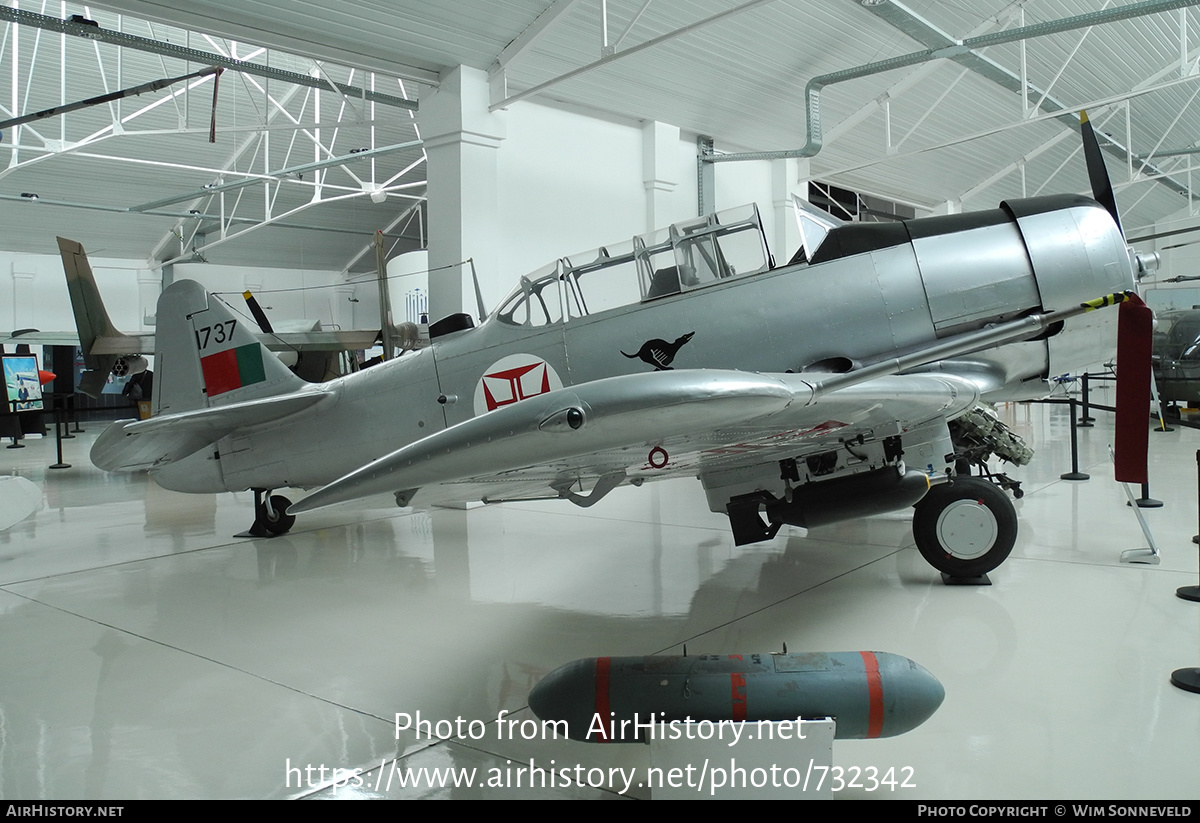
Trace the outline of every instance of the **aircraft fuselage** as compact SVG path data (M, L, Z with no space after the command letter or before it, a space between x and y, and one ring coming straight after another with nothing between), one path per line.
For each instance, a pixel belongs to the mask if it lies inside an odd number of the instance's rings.
M831 231L810 261L768 269L764 249L758 271L732 260L757 260L746 231L723 250L719 234L685 233L657 247L664 255L602 255L581 262L573 256L527 280L479 327L443 336L426 349L322 385L326 398L311 409L220 441L215 451L206 449L157 471L156 480L168 488L192 492L320 486L422 437L498 407L559 388L624 374L670 369L725 369L761 373L850 371L928 345L934 341L1039 311L1060 310L1133 285L1132 263L1120 231L1104 208L1084 197L1064 196L1011 202L991 211L884 224L850 224ZM973 375L986 399L1034 397L1045 392L1044 377L1077 369L1109 356L1115 334L1111 315L1095 313L1074 319L1048 338L1000 346L954 364L957 373ZM665 262L675 262L673 284L661 290Z

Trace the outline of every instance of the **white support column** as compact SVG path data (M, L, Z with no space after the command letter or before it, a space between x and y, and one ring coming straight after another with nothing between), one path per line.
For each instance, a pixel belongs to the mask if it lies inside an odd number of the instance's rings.
M156 311L158 298L161 293L163 287L161 275L153 270L140 270L137 276L137 287L139 311L138 315L139 329L148 330L156 321Z
M678 184L677 176L678 166L676 159L679 151L680 131L678 127L655 121L646 122L642 129L643 143L643 182L646 194L646 231L652 231L667 225L677 218L672 208L673 194Z
M931 216L950 215L962 213L962 200L947 200L934 207L931 211Z
M456 312L477 313L469 266L442 271L438 269L472 258L482 280L499 276L498 170L497 150L506 135L505 113L488 111L489 95L487 72L460 65L446 74L433 94L422 97L419 118L427 159L429 229L430 302L430 320L436 320Z
M352 302L354 297L354 285L347 284L337 286L330 290L333 294L330 310L331 319L335 326L345 329L355 328L353 314L354 303Z
M12 263L13 290L13 329L33 328L37 326L34 315L34 308L37 304L34 294L34 280L36 276L36 270L32 262L23 262L19 260Z

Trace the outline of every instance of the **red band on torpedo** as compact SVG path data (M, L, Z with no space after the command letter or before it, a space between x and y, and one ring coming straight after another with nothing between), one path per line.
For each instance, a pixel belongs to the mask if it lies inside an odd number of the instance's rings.
M610 700L609 693L611 657L601 657L596 659L595 686L595 711L597 716L601 718L601 724L600 739L605 742L611 742L607 729L610 721Z
M862 651L860 654L864 661L867 684L869 703L867 738L872 739L880 737L882 731L884 711L881 678L877 658L873 652Z
M731 673L730 677L731 685L731 718L736 722L745 720L747 715L746 688L746 676L742 673Z

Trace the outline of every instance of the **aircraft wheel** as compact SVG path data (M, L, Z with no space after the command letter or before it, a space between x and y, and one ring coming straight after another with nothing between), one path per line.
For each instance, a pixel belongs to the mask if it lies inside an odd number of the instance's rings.
M985 574L999 566L1009 555L1015 543L1017 528L1015 509L1003 491L988 481L966 477L958 477L948 484L933 487L915 507L913 530L918 549L926 560L938 570L955 577L973 577Z
M275 535L280 535L288 532L297 520L294 515L286 513L291 502L288 498L278 495L272 495L270 499L270 508L274 510L274 517L271 517L269 509L266 505L262 505L258 514L259 521L268 532Z

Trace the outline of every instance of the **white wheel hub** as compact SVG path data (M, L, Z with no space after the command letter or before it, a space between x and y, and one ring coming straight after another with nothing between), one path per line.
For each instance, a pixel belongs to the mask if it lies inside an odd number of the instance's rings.
M939 542L948 554L963 560L975 559L987 553L995 544L999 532L997 520L989 508L977 500L955 500L941 512L937 520L936 531Z

